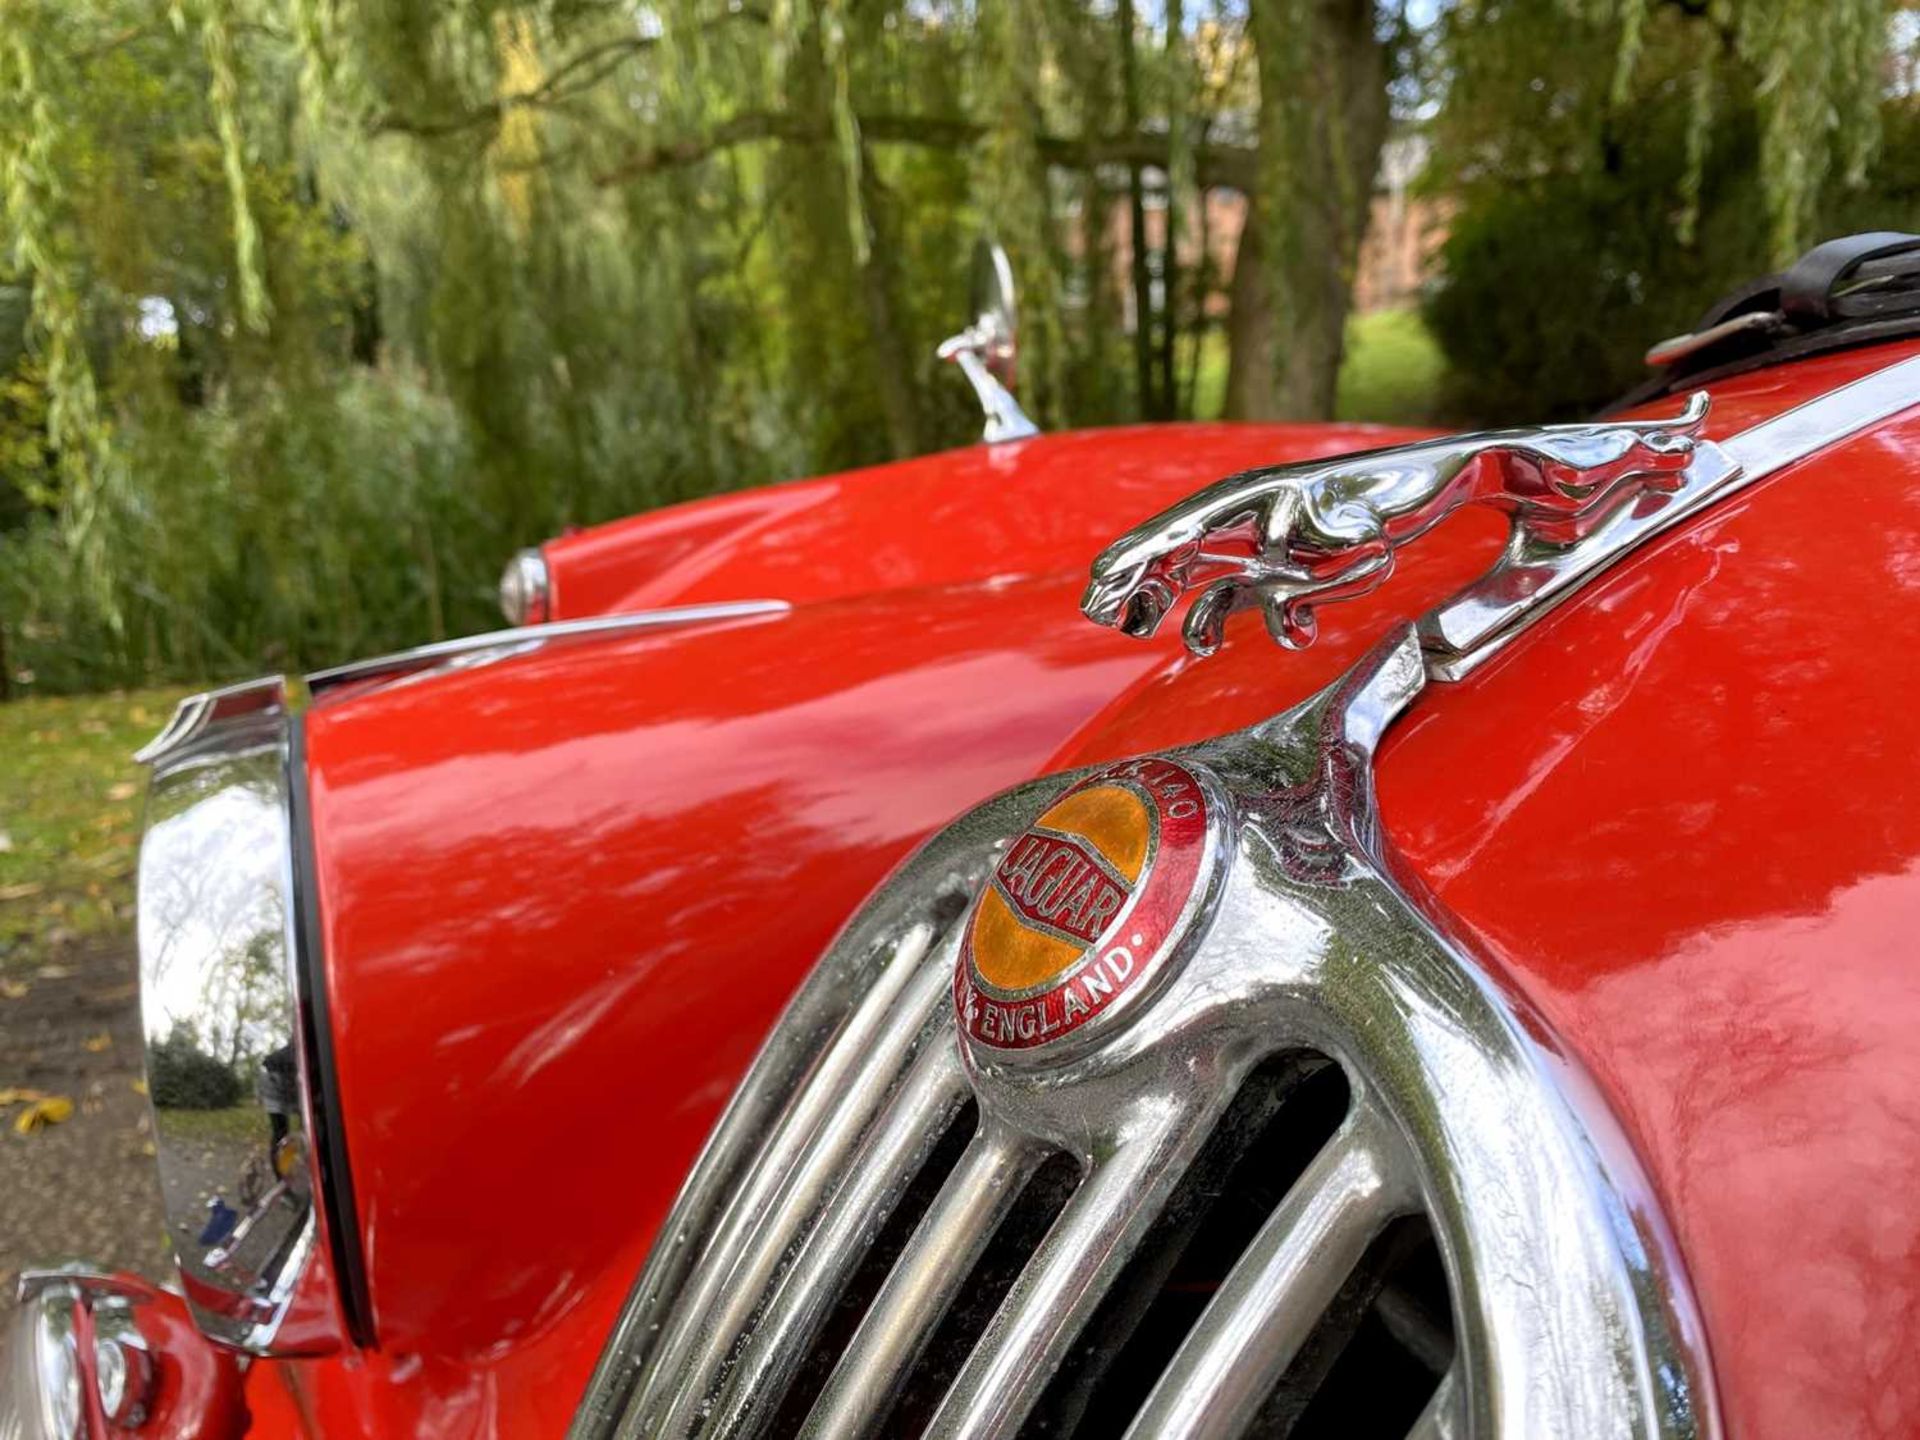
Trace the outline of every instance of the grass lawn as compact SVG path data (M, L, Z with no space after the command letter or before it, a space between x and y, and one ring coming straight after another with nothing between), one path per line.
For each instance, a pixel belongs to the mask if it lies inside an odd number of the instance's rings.
M1415 309L1378 311L1352 317L1348 322L1346 355L1338 381L1335 413L1338 420L1418 425L1437 425L1438 399L1444 366L1441 352Z
M83 697L35 698L0 704L0 969L30 960L65 942L125 932L132 920L135 858L145 775L129 758L164 723L180 693L175 689Z
M1415 309L1375 311L1348 319L1346 354L1337 385L1336 420L1365 421L1419 426L1440 424L1438 397L1444 366L1440 351ZM1225 332L1215 329L1203 338L1199 369L1195 379L1194 414L1199 419L1219 418L1225 400L1228 356Z

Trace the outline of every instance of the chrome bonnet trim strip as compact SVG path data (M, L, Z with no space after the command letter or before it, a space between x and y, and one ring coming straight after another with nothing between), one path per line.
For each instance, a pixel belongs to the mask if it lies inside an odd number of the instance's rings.
M633 632L786 614L793 608L788 601L768 599L670 607L639 612L551 622L477 634L424 645L388 655L360 660L310 673L307 677L308 687L315 691L344 683L417 670L445 661L478 657L495 658L487 652L500 652L499 658L529 650L549 641L591 635Z
M782 615L792 611L790 601L768 599L693 605L546 623L460 637L311 672L304 679L309 693L348 683L411 673L445 662L482 663L529 651L550 641L583 636L623 633ZM137 763L151 765L189 745L216 722L276 706L289 707L288 684L283 677L270 675L184 698L158 734L132 756Z

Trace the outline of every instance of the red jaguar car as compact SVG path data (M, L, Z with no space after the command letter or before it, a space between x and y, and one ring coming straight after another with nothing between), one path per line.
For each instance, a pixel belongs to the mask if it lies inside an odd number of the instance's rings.
M148 1074L175 1281L57 1267L28 1274L0 1368L0 1437L541 1437L600 1440L724 1437L1888 1437L1920 1435L1920 381L1920 238L1880 233L1830 242L1654 350L1655 378L1617 412L1586 422L1447 436L1347 425L1193 425L1040 435L1011 398L1012 293L989 251L977 321L944 348L981 393L989 439L973 449L694 503L553 540L508 568L510 629L295 679L276 677L193 698L155 741L138 916Z

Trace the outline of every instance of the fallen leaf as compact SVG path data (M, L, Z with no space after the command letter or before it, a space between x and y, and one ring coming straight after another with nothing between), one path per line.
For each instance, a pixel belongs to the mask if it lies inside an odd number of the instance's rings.
M113 1043L110 1033L103 1032L84 1040L84 1047L88 1052L98 1054L110 1049Z
M33 1089L14 1087L0 1088L0 1107L8 1106L16 1103L35 1102L47 1098L44 1093Z
M0 978L0 998L11 1000L17 1000L25 997L30 991L30 986L22 981Z
M14 843L10 835L4 831L0 831L0 853L10 853L14 848Z
M123 782L111 786L107 792L107 799L114 801L123 801L131 798L137 793L138 787L135 782Z
M130 1082L131 1086L135 1093L144 1096L148 1095L148 1089L146 1081L142 1078L136 1078Z
M36 973L39 979L56 980L70 977L73 973L70 968L57 964L49 964L40 967Z
M23 899L39 894L45 888L41 882L26 882L0 887L0 902L5 902Z
M26 1135L51 1125L62 1123L71 1117L75 1108L72 1100L63 1096L47 1096L32 1103L15 1118L14 1127L19 1134Z

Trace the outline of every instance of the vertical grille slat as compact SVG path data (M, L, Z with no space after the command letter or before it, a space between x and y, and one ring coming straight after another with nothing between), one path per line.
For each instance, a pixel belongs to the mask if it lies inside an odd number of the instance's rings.
M721 1334L710 1340L696 1376L725 1365L725 1384L703 1427L718 1435L752 1430L760 1417L774 1410L809 1342L865 1253L866 1242L945 1130L968 1094L957 1046L942 1032L920 1053L910 1077L851 1164L830 1205L801 1241L737 1355L729 1362ZM666 1427L673 1432L688 1422L693 1405L706 1403L698 1386L685 1386Z
M900 939L878 982L855 1009L798 1091L748 1178L722 1213L693 1270L694 1284L671 1318L638 1381L637 1399L618 1429L621 1440L647 1440L670 1431L669 1406L684 1426L711 1396L710 1384L691 1382L713 1376L764 1301L782 1259L821 1211L832 1189L848 1175L849 1161L862 1137L902 1084L916 1053L940 1051L957 1079L960 1064L944 1008L943 967L928 961L931 930L916 925Z
M852 1440L872 1433L887 1417L897 1389L949 1307L1005 1215L1046 1151L1035 1143L1000 1131L979 1134L892 1271L834 1370L802 1433L809 1440Z
M1196 1322L1128 1432L1129 1440L1228 1440L1243 1433L1372 1240L1392 1218L1418 1205L1418 1189L1388 1127L1373 1109L1362 1102L1287 1193Z
M1206 1134L1208 1117L1183 1109L1160 1108L1141 1117L1138 1133L1092 1168L1020 1276L927 1428L930 1440L962 1440L1013 1433L1070 1344L1087 1305L1101 1295L1151 1225Z
M1468 1432L1466 1400L1458 1369L1447 1372L1419 1418L1407 1434L1407 1440L1461 1440Z
M576 1417L571 1440L1164 1440L1341 1440L1355 1434L1486 1440L1718 1440L1713 1390L1682 1268L1627 1137L1544 1020L1520 1008L1428 902L1397 885L1370 788L1372 748L1427 673L1410 628L1308 702L1253 729L1174 753L1032 782L975 808L911 856L835 940L768 1039L655 1244ZM1124 897L1092 851L1019 849L1051 816L1104 854L1133 887ZM999 871L1027 866L1016 899L1053 908L1012 920ZM1066 924L1086 905L1087 926L1112 920L1096 944ZM1115 817L1151 800L1142 831Z
M843 1072L861 1061L865 1047L848 1037L871 1036L964 901L952 892L909 907L904 915L880 907L850 928L833 963L821 965L792 1001L739 1090L732 1098L672 1207L601 1357L569 1436L605 1439L627 1426L621 1415L633 1408L689 1295L706 1258L724 1250L724 1236L771 1193L814 1125L794 1122L794 1111L811 1095L823 1115L831 1098L829 1086L807 1090L808 1078L837 1067Z

